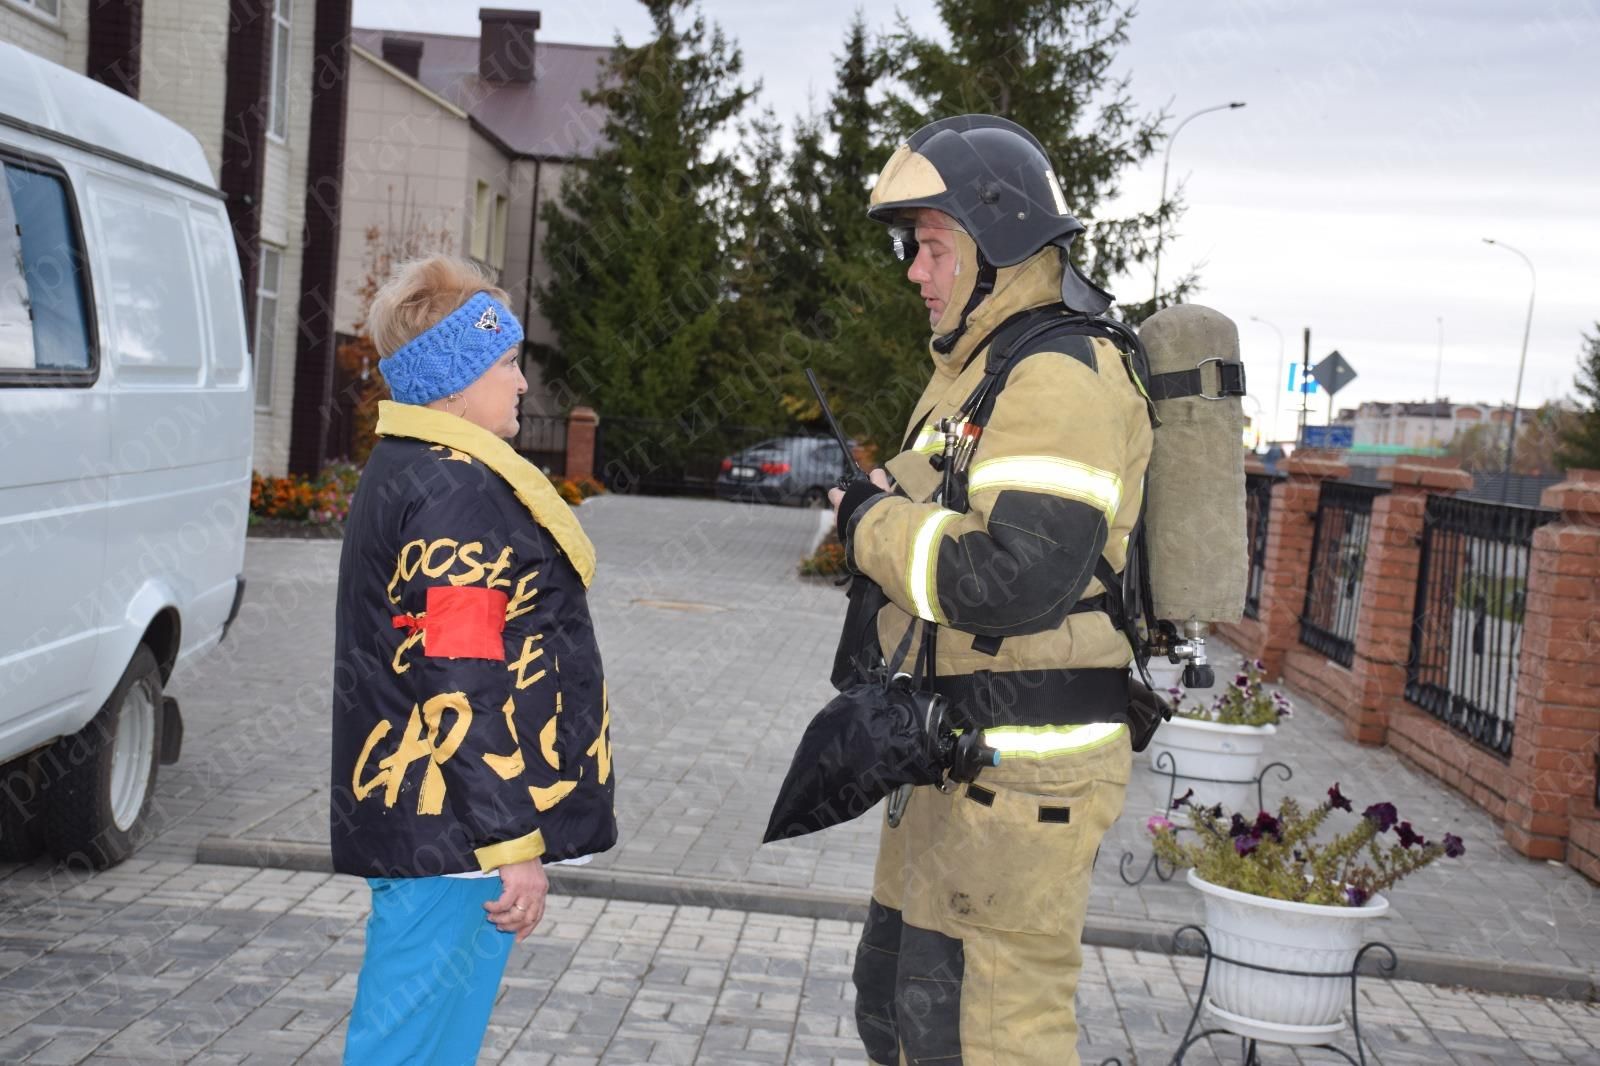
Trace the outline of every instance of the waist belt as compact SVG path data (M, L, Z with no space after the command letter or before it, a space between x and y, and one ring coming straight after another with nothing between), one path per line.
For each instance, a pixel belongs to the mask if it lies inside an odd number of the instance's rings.
M949 701L952 727L986 729L1002 726L1072 725L1120 721L1126 716L1129 693L1127 668L1086 668L1082 669L1045 669L1029 671L977 671L968 675L935 677L934 690Z

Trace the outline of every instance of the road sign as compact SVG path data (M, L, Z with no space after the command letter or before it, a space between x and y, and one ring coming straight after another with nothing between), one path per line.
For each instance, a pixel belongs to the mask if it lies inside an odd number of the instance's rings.
M1301 443L1306 448L1332 449L1349 449L1353 444L1353 426L1345 425L1305 426Z
M1331 395L1335 394L1357 377L1355 370L1336 349L1311 369L1311 376Z
M1289 367L1287 391L1293 393L1304 393L1312 396L1318 392L1318 384L1314 377L1310 377L1297 381L1301 365L1297 363L1290 363Z

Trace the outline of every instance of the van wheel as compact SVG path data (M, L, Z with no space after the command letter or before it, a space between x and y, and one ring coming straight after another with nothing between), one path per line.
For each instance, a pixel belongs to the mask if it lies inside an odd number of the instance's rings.
M81 732L58 740L47 761L60 769L47 794L46 838L55 857L70 866L100 870L118 864L134 852L136 827L148 809L157 777L163 718L162 682L158 663L150 650L141 644L104 706Z
M44 852L43 821L38 795L39 781L31 755L0 766L0 862L29 862Z

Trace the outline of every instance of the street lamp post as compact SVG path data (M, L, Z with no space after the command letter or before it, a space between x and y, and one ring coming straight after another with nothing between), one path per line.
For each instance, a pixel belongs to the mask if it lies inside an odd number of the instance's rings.
M1530 271L1531 279L1530 293L1511 413L1509 438L1506 449L1505 472L1507 482L1512 471L1521 391L1536 294L1537 274L1531 259L1523 252L1509 245L1491 238L1483 238L1484 243L1505 249L1521 258Z
M1239 101L1204 108L1185 117L1174 129L1168 140L1164 154L1160 200L1158 204L1158 229L1154 263L1154 279L1152 303L1152 313L1156 310L1159 297L1159 262L1164 236L1164 220L1162 216L1167 190L1171 150L1178 134L1190 121L1202 115L1216 111L1236 109L1246 106L1245 102Z
M1250 320L1267 326L1276 333L1279 341L1280 355L1277 386L1275 394L1274 413L1272 428L1273 439L1276 440L1281 427L1280 415L1281 411L1281 396L1285 390L1284 381L1285 360L1286 354L1284 334L1281 329L1274 324L1256 316L1250 316Z

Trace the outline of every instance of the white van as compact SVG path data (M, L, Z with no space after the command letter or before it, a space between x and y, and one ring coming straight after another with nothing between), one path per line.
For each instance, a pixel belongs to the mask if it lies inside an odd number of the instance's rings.
M250 483L253 407L238 263L228 215L200 145L189 132L136 101L6 43L0 43L0 859L26 859L46 847L63 861L98 869L121 861L135 848L161 764L177 759L182 719L163 686L180 663L217 645L239 608Z

